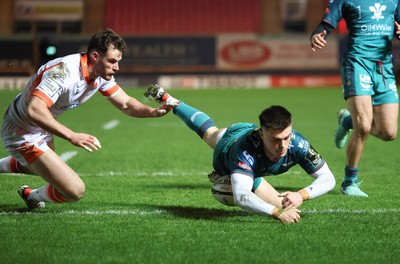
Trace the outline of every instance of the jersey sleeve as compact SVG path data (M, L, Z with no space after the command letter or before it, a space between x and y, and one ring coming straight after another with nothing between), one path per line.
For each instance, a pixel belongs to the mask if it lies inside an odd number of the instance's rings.
M245 150L236 150L236 151L231 154L233 154L231 158L232 160L229 165L231 173L236 173L248 175L252 177L254 177L254 173L253 169L255 160L254 157Z
M116 82L113 76L112 79L109 81L104 81L101 85L99 89L99 91L103 96L107 97L111 97L117 93L120 89L120 87Z
M33 94L41 99L46 103L49 108L56 102L60 95L62 91L64 80L66 74L64 65L62 62L45 69L41 74L40 73L32 84L34 89Z
M331 0L325 12L325 14L323 17L322 21L327 23L331 25L334 28L336 28L339 22L343 16L342 12L342 8L344 4L344 0Z
M300 159L299 164L308 174L312 174L319 170L325 163L325 161L307 140L307 144L304 145L303 157Z
M398 1L394 16L395 21L400 23L400 1Z
M242 174L238 173L233 173L231 176L232 185L232 189L234 197L235 203L244 210L250 213L253 213L261 215L272 215L274 210L275 206L266 202L259 197L251 191L253 186L253 179Z
M296 158L296 163L298 164L309 174L315 173L317 171L325 164L325 161L304 136L297 132L294 129L292 135L293 141L291 142L293 150L292 153Z

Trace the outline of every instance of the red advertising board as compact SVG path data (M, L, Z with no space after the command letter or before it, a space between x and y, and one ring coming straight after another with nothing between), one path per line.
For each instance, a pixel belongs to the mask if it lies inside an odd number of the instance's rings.
M242 69L251 70L260 70L264 69L275 70L295 70L299 71L308 70L339 70L339 51L337 41L333 38L329 42L324 49L313 52L310 47L310 43L307 37L302 36L296 37L291 36L290 38L280 37L278 38L249 34L243 35L219 35L217 38L217 68L221 70L238 70Z

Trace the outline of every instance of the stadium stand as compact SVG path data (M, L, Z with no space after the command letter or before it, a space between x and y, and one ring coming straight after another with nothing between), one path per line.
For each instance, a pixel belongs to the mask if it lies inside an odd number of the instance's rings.
M142 34L146 35L155 34L203 34L226 33L256 33L260 32L260 25L261 15L260 0L195 0L175 0L171 1L157 0L150 1L144 0L105 0L105 26L113 29L123 35Z

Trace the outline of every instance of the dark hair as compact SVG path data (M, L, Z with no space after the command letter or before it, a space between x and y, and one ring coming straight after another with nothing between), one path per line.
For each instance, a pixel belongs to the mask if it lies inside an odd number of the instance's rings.
M288 127L292 124L292 115L285 107L275 105L270 107L263 110L259 116L260 126L262 126L268 129L271 128L275 129L282 130Z
M126 44L122 37L117 34L112 30L111 29L107 29L107 30L100 32L97 33L91 36L91 37L88 44L87 53L89 54L95 50L100 52L104 54L105 53L109 50L109 49L112 44L115 48L123 53L126 47Z

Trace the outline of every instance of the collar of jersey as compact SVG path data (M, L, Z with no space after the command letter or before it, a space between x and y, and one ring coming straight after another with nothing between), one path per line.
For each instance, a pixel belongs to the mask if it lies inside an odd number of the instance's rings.
M80 62L81 64L81 70L82 74L85 79L87 84L90 84L89 76L88 61L87 54L85 53L84 52L81 56Z

